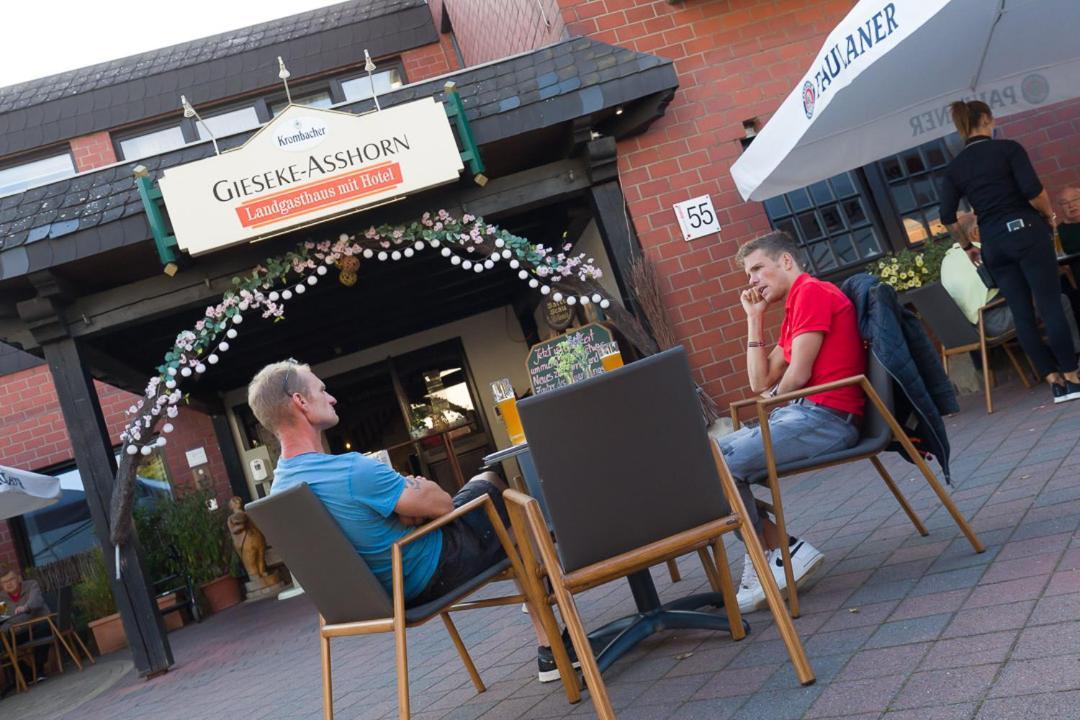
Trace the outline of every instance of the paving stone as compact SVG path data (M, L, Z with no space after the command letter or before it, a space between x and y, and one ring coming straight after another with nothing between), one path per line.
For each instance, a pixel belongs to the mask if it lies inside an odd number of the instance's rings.
M816 679L816 684L824 686L831 682L835 678L850 659L850 655L843 654L814 657L810 660L811 666ZM762 687L762 689L777 689L802 687L790 662L779 668Z
M971 591L967 589L962 589L907 598L900 602L889 618L890 621L900 620L953 611L960 608Z
M1013 697L988 699L982 703L974 720L1029 720L1047 718L1062 719L1080 717L1080 692L1073 691L1047 694L1036 694Z
M997 680L988 694L992 697L1011 696L1056 691L1080 689L1080 655L1068 655L1030 660L1011 660L1005 664Z
M820 685L777 690L764 690L755 694L731 717L735 720L758 720L763 717L772 720L800 720L814 701L822 694L824 688Z
M914 643L935 639L950 621L952 615L946 614L928 616L886 623L879 627L874 634L864 646L868 649Z
M1040 599L1032 613L1029 624L1034 625L1047 624L1080 619L1080 594L1062 594Z
M907 682L897 697L893 699L890 708L901 709L974 701L980 699L992 683L1000 667L999 665L982 665L969 667L944 669L915 673L909 677Z
M965 609L1002 604L1018 601L1035 599L1040 596L1048 581L1048 576L1040 575L1020 579L985 585L981 584L974 589L963 605Z
M736 668L724 670L714 675L701 687L694 694L691 699L696 700L724 697L731 697L753 693L761 686L776 669L776 665L741 668Z
M1058 552L1002 561L995 560L987 569L982 579L983 583L988 584L1037 575L1043 575L1052 572L1057 564L1060 554Z
M841 680L858 680L879 677L891 676L896 673L897 668L915 668L931 647L930 643L919 643L885 648L859 651L837 676Z
M731 717L740 705L744 702L745 698L715 698L706 700L689 702L679 707L670 717L674 720L726 720Z
M976 586L985 569L982 566L971 567L933 574L922 577L911 590L911 597Z
M892 698L900 688L905 677L901 676L852 681L837 681L829 685L805 714L805 718L833 717L884 711Z
M1021 633L1010 658L1018 660L1038 658L1059 655L1065 655L1075 653L1080 646L1080 621L1071 621L1064 623L1025 628Z

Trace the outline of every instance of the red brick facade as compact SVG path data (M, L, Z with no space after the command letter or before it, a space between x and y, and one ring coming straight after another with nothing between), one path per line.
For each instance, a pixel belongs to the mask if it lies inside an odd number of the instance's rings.
M526 52L564 39L566 30L560 5L566 5L568 0L451 0L445 3L452 27L467 66L471 66ZM445 0L429 0L436 27L440 28Z
M448 73L458 68L458 64L451 44L448 35L440 35L440 43L423 46L406 51L401 55L406 77L409 83L419 82Z
M47 366L39 366L0 377L0 464L27 470L40 470L73 461L73 454L54 386ZM168 438L165 454L174 489L182 491L193 486L194 478L186 460L185 451L199 447L206 448L207 467L220 503L232 495L224 463L210 418L204 414L184 408L174 423L176 429ZM112 443L119 444L119 434L125 423L125 411L136 399L134 395L102 383L94 382ZM0 522L0 563L13 565L16 561L16 553L8 522Z
M106 130L95 134L75 138L69 141L72 155L78 172L82 172L90 170L117 162L115 151L110 135Z

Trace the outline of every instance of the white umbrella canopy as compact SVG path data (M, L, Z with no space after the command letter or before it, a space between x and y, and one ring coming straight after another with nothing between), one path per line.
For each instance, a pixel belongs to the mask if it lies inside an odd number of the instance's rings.
M7 467L0 465L0 519L10 518L48 506L58 501L61 494L60 482L57 478Z
M861 0L830 34L808 71L730 171L744 200L762 200L799 188L954 132L947 105L959 99L980 99L988 103L997 118L1080 96L1080 0Z

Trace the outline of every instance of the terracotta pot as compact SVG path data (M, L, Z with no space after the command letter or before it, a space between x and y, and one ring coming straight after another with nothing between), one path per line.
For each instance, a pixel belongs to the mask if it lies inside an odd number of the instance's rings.
M171 632L180 628L185 624L181 610L175 610L163 616L163 620L166 632ZM177 600L177 593L171 593L158 597L156 601L159 608L163 608L171 606L175 604Z
M210 608L211 613L215 613L241 603L242 597L240 581L236 578L226 575L201 585L200 588L204 595Z
M118 613L113 614L88 623L92 632L100 654L104 655L126 647L128 643L122 622Z

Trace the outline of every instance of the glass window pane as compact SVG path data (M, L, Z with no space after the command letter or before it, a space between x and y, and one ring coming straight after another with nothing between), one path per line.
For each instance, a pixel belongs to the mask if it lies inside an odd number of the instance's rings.
M926 169L917 147L903 154L903 163L909 175L923 172Z
M802 231L802 234L806 241L812 241L824 237L824 230L815 212L808 212L798 216L799 225Z
M940 208L935 206L924 210L924 214L932 236L936 236L943 235L948 233L947 229L940 220Z
M890 188L897 210L902 213L912 211L916 206L914 196L911 189L905 182L894 186Z
M811 201L805 188L800 189L787 193L787 198L790 205L794 212L798 212L811 208Z
M936 168L946 165L948 161L946 154L939 143L935 143L926 149L926 159L929 166Z
M380 95L402 86L402 81L398 69L394 68L389 70L373 73L370 82L367 75L351 79L342 83L342 88L347 101L354 101L366 99L372 97L371 86L373 81L376 92Z
M912 182L915 195L916 204L920 207L936 203L937 201L936 191L930 177L925 176Z
M858 260L858 255L850 235L845 234L831 240L833 251L841 264L846 265L854 263Z
M887 180L891 181L903 178L903 171L898 157L893 156L881 161L881 168Z
M819 272L825 271L837 267L837 263L830 249L828 242L819 242L808 246L807 248L812 266Z
M787 218L774 224L775 229L786 232L793 239L800 243L804 240L801 236L797 229L796 224L793 218Z
M903 221L904 229L907 236L907 240L910 245L924 241L928 238L928 231L924 223L920 214L914 214L903 217Z
M763 204L767 214L770 219L774 219L791 214L783 195L779 195L765 200Z
M827 204L833 200L833 196L828 184L825 180L814 184L810 188L810 192L815 203L819 205Z
M856 194L856 188L850 173L843 173L830 179L830 182L837 197L845 197Z
M876 236L872 228L864 228L853 233L853 237L860 256L864 260L875 256L881 254L881 248Z
M845 229L845 224L841 213L837 205L831 205L820 210L821 217L825 225L826 231L829 235L841 232Z
M215 137L220 138L237 133L253 129L260 125L256 111L253 107L247 107L213 116L203 118L203 123L196 123L199 140L207 140L211 138L206 132L205 125Z
M67 153L6 168L0 170L0 197L22 191L28 188L45 184L71 176L75 174L75 168L70 155Z
M327 90L307 95L293 98L293 104L297 105L322 109L329 108L333 103L330 95ZM275 116L285 108L288 104L285 99L270 105L271 114Z
M852 227L869 222L860 198L853 198L843 202L842 205L848 220L849 227Z
M185 143L181 128L176 126L125 139L120 141L120 149L124 160L132 160L164 153L182 147Z

